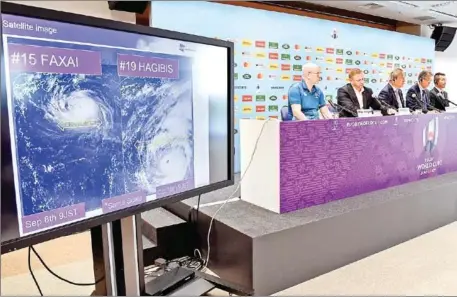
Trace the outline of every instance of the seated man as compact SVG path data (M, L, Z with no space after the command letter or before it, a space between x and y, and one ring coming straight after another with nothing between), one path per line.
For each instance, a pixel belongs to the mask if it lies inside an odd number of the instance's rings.
M385 107L375 98L374 98L372 89L364 86L364 73L359 69L353 69L349 74L350 83L338 89L337 96L337 104L343 108L338 115L341 117L357 117L357 110L362 109L366 109L381 110L383 115L390 114L394 114L395 112Z
M401 68L397 68L390 73L390 77L389 82L381 91L378 96L379 100L383 102L389 106L391 106L397 110L400 108L405 108L405 105L401 88L403 88L405 81L405 76L404 72Z
M333 118L327 107L323 92L315 85L320 81L320 67L311 63L303 65L303 70L302 81L293 84L289 89L288 96L289 114L289 118L293 118L297 120L315 120L319 119L319 114L321 114L324 119L328 119Z
M408 91L406 97L406 105L410 110L414 111L418 110L422 110L424 114L435 109L430 105L430 93L428 89L427 89L430 85L432 80L433 74L429 71L421 71L418 77L418 82L411 87Z
M449 108L448 94L445 90L446 86L446 77L444 73L436 73L434 77L434 82L435 86L430 92L430 105L431 105L437 109L443 111L445 111L448 106Z

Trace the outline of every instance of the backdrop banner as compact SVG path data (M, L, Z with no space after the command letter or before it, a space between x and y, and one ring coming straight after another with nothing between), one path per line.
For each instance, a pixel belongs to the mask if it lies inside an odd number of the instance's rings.
M302 65L311 62L321 66L322 80L319 85L328 100L336 101L337 89L346 84L348 74L352 68L361 68L365 74L365 82L377 95L388 82L390 72L395 68L403 68L406 73L405 95L408 88L416 82L419 72L426 69L432 70L434 54L434 43L433 39L361 26L289 14L203 1L153 1L151 12L152 26L160 28L232 41L235 45L235 126L238 130L238 120L242 118L265 119L270 117L279 119L281 107L288 105L288 90L292 84L301 80ZM239 155L235 153L235 171L240 171ZM239 135L235 135L235 152L239 152ZM173 17L168 16L173 12Z

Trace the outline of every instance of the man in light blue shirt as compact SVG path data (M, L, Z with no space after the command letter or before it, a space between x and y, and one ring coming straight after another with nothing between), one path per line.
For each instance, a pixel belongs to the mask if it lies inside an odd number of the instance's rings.
M293 118L297 120L316 120L320 118L319 114L321 114L323 119L328 119L333 118L327 107L323 92L315 85L320 81L320 68L317 64L308 63L303 66L302 71L303 69L302 81L294 84L290 87L288 92L289 114L289 118Z

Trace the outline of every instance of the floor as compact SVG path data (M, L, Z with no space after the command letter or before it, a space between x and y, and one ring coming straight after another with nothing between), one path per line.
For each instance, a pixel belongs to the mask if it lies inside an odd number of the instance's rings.
M457 295L457 222L392 248L342 268L276 294L281 296L306 295L436 295L446 296ZM73 281L86 282L93 281L90 245L90 237L88 233L59 239L37 246L37 250L44 259L55 272ZM1 295L38 295L38 292L28 272L27 261L27 250L23 250L8 254L2 256L2 270ZM74 295L87 296L91 294L93 287L76 287L63 283L56 279L42 268L36 259L32 265L38 280L41 285L44 295ZM219 295L217 291L210 295Z

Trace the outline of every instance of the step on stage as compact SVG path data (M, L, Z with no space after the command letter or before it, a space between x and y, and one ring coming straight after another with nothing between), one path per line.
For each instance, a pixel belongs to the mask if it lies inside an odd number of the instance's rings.
M457 220L457 172L407 184L285 214L276 214L242 201L228 202L216 216L211 234L211 247L209 268L222 278L254 289L255 295L269 295L296 285L389 248L453 222ZM206 235L211 217L221 205L200 207L199 220L199 232L202 246L206 254ZM201 204L220 201L228 198L236 187L232 187L202 196ZM194 198L174 205L171 210L183 218L187 216L190 207L196 205L198 199Z

